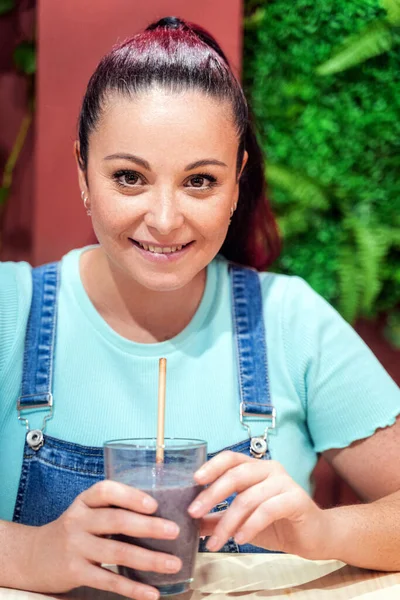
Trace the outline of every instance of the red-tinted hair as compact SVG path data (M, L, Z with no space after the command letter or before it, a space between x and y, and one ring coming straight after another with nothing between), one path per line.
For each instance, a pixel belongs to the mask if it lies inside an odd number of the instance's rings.
M222 50L214 38L202 28L173 17L168 17L150 25L147 29L116 47L102 59L91 78L85 94L79 119L79 133L81 168L86 171L89 151L89 138L100 117L104 100L111 91L131 97L154 86L167 88L173 92L191 89L198 90L207 95L231 103L239 142L237 161L238 174L242 163L244 151L248 152L248 161L240 179L238 205L220 253L229 260L261 270L269 266L280 253L280 240L275 220L265 193L264 161L248 111L248 106L241 87L234 75Z

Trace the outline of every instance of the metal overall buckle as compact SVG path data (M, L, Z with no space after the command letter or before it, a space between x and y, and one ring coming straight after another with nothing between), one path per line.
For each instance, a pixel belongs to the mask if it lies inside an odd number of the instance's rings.
M27 443L34 451L38 451L44 444L44 436L43 434L48 420L52 418L53 412L53 398L50 392L47 396L47 403L42 403L32 404L25 406L21 404L22 397L19 398L17 402L18 419L25 425L27 431L26 438ZM44 408L50 408L49 412L43 417L42 429L30 429L29 422L27 418L20 415L23 410L36 410ZM37 394L29 396L23 396L24 399L37 396Z
M267 415L258 413L248 413L244 412L243 401L240 404L240 422L247 430L250 441L250 452L253 457L260 459L264 457L268 449L268 438L269 430L276 428L276 409L272 408L271 414ZM250 426L244 422L244 417L253 417L269 419L270 423L266 427L262 436L252 436Z

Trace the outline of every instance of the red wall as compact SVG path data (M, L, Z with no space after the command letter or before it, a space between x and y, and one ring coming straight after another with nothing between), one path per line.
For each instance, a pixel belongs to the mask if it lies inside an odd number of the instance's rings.
M38 264L59 258L71 248L84 245L91 240L91 228L80 198L72 150L80 104L88 79L102 55L107 52L116 41L125 39L144 27L152 21L168 15L178 16L195 22L209 29L216 37L234 65L238 67L241 54L241 0L203 0L199 1L177 0L152 0L147 2L127 0L98 0L94 1L72 0L39 0L38 19L39 45L36 157L35 211L33 229L33 263Z

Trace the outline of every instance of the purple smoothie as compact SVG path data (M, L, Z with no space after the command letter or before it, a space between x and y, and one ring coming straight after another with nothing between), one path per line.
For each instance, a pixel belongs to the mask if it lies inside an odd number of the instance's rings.
M178 573L166 574L138 570L122 566L117 566L120 574L137 581L159 588L161 593L182 593L189 585L182 585L182 589L178 587L173 591L169 591L169 586L182 583L188 584L192 580L199 541L199 521L189 516L187 509L202 489L198 484L192 483L164 487L140 488L158 501L158 508L154 516L161 517L177 523L180 528L180 535L175 540L164 540L148 538L138 538L120 535L116 539L144 548L174 555L182 560L182 568Z

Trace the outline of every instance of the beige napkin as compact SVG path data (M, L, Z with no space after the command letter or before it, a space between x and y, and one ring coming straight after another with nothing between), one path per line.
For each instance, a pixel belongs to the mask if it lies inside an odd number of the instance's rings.
M226 554L210 554L198 557L195 579L191 586L193 590L201 591L203 593L222 593L280 589L294 587L318 579L343 567L344 563L332 560L328 561L310 561L291 555L273 555L272 561L268 554L256 554L240 555L239 561L237 556Z

